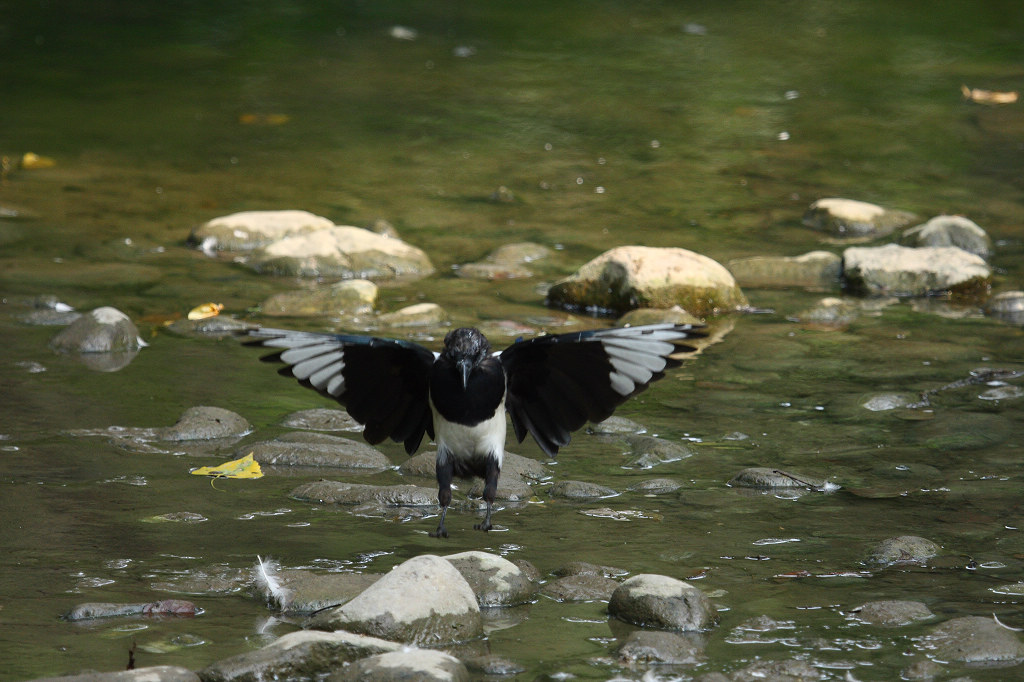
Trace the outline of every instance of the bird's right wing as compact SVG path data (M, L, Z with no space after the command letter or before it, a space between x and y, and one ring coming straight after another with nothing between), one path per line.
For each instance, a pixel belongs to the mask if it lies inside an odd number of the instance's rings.
M608 418L621 403L664 376L664 371L681 363L671 355L696 350L685 343L686 339L706 336L702 325L680 324L658 324L643 326L594 330L564 334L542 336L512 344L498 355L506 371L507 381L506 404L517 438L521 442L529 432L548 455L553 456L570 441L570 434L588 422L598 422Z
M428 400L428 375L435 356L429 349L411 342L366 336L329 334L264 328L247 331L250 340L246 344L281 349L261 359L286 364L278 373L296 378L302 384L343 405L355 420L365 425L364 438L373 445L387 438L404 443L406 451L411 454L417 450L425 432L433 439L432 417Z

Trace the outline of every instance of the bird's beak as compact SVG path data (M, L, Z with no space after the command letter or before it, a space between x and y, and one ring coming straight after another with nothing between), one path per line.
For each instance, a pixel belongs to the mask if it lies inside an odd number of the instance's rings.
M464 391L468 387L468 382L472 369L472 364L470 360L466 359L461 359L456 362L456 365L459 371Z

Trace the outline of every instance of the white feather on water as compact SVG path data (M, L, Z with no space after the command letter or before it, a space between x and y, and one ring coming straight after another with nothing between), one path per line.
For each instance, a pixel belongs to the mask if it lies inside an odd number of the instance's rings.
M257 563L254 569L256 586L258 590L268 603L279 608L285 607L291 601L291 591L282 585L278 575L280 568L278 563L270 559L264 560L257 555Z

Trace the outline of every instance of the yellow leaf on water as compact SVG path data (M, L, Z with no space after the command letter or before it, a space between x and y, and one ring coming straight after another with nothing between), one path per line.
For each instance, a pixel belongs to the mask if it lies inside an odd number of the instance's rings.
M189 311L187 318L190 320L194 320L203 319L216 316L225 308L223 304L209 302L196 307Z
M56 167L56 161L52 158L38 155L31 152L27 152L22 157L20 165L22 169L30 170Z
M263 476L259 463L253 459L253 453L249 453L245 457L212 467L200 467L192 470L190 474L218 477L250 479L259 478Z
M239 116L239 123L245 125L268 126L276 126L285 124L289 122L291 117L286 114L274 113L244 113Z

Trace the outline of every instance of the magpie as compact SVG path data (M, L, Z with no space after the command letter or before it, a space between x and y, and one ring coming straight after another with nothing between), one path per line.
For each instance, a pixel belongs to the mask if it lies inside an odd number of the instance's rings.
M452 498L452 477L484 479L485 518L475 529L491 530L491 516L505 449L507 412L519 443L529 433L548 456L553 457L570 442L570 434L587 423L606 420L618 406L664 376L665 370L682 364L675 355L697 350L683 341L705 336L702 324L656 324L635 327L600 329L540 336L518 341L495 353L484 335L476 328L458 328L446 333L443 350L436 353L414 342L369 336L306 332L267 328L247 329L248 345L279 349L261 359L284 364L278 371L344 406L353 419L364 425L364 438L372 445L388 439L403 443L408 454L416 453L426 433L437 445L436 472L441 519L433 537L449 537L444 520Z

